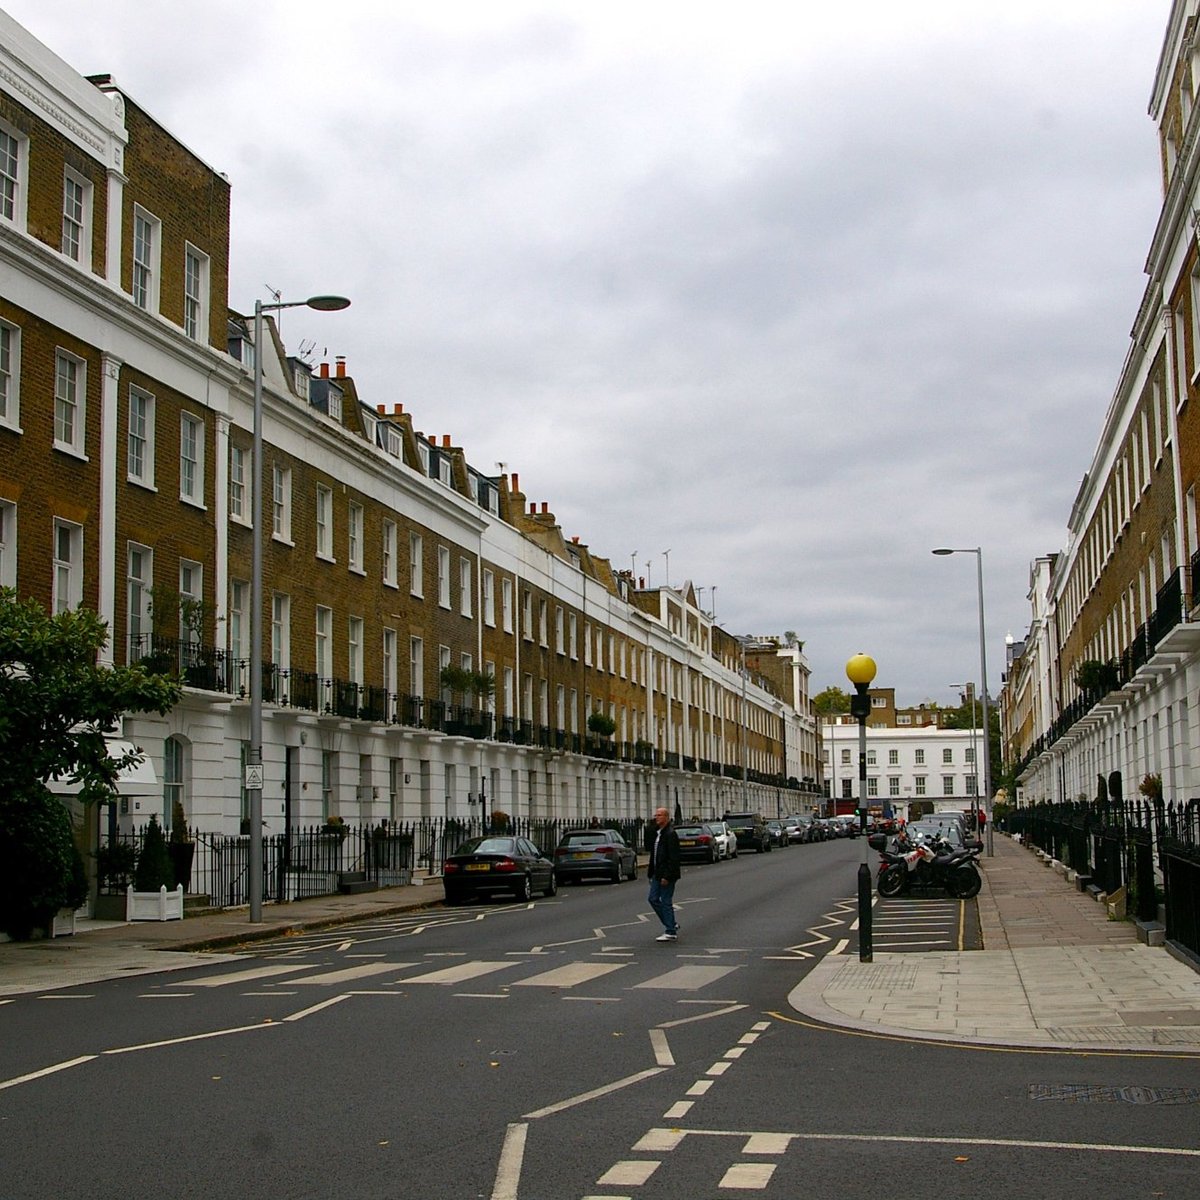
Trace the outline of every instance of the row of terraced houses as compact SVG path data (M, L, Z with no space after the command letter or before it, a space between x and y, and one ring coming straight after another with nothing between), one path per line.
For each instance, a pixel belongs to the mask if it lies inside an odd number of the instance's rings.
M262 346L254 344L253 323L227 307L230 185L106 77L83 78L0 11L0 582L56 611L86 604L108 621L113 662L145 661L182 672L186 694L167 718L128 715L120 733L145 751L161 787L120 802L124 828L181 801L193 826L235 834L249 811L244 781L250 671L264 671L265 823L469 817L479 797L515 816L643 818L660 804L706 815L745 805L773 813L811 806L819 790L818 732L809 702L808 665L797 640L731 636L700 608L693 586L650 588L563 533L547 503L529 503L515 475L481 473L449 436L426 436L399 405L362 394L343 360L315 365L288 353L269 318ZM258 355L265 380L263 663L250 662L253 367ZM611 717L613 734L589 730L590 714Z
M1200 477L1200 66L1200 27L1197 0L1174 0L1153 82L1149 110L1159 132L1163 200L1156 227L1150 233L1144 297L1132 327L1132 339L1089 466L1070 511L1066 549L1037 558L1030 570L1031 621L1026 639L1010 647L1002 703L1007 759L1016 763L1020 799L1070 801L1097 794L1097 777L1120 771L1127 796L1148 776L1160 776L1165 796L1184 799L1200 794L1200 619L1200 527L1197 516L1197 484Z

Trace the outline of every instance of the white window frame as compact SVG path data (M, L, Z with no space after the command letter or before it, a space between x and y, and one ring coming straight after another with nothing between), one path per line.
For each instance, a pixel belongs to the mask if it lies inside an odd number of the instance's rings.
M409 663L409 695L417 699L423 698L424 686L423 638L416 636L410 636Z
M202 604L204 592L204 568L202 563L192 560L180 559L179 570L179 586L178 590L180 599L179 626L179 641L196 644L200 642L203 631L190 629L185 622L186 615L184 602L190 601Z
M464 557L460 557L459 568L460 615L469 618L473 616L473 573L471 559Z
M275 591L272 595L271 622L271 661L275 668L281 672L290 670L290 594Z
M314 516L316 537L315 552L318 558L331 562L336 562L333 551L333 490L325 485L317 484L316 490Z
M183 323L184 333L193 340L204 343L208 341L210 278L210 257L190 243L185 243Z
M513 581L508 578L503 578L501 591L502 599L502 619L504 632L513 634Z
M154 490L155 476L155 396L139 387L131 386L128 393L127 406L127 478L129 482Z
M0 586L15 587L17 582L18 508L16 503L8 499L0 498Z
M60 250L65 257L90 270L92 261L92 205L93 189L91 181L69 167L64 167L62 217L62 226ZM72 189L78 192L73 194Z
M231 520L242 525L250 525L249 500L249 493L247 485L248 465L252 452L243 447L230 443L229 490L229 511Z
M228 648L231 672L237 672L236 681L231 677L231 683L236 682L238 691L248 686L244 663L250 656L249 621L251 586L249 581L234 579L230 583L230 594L228 628Z
M87 361L59 347L55 353L54 418L54 448L85 460Z
M385 586L394 588L398 586L397 576L398 526L394 521L384 519L382 523L382 580Z
M22 231L26 229L26 212L27 208L29 144L28 138L18 130L4 121L0 121L0 195L0 220Z
M573 612L568 614L568 636L569 656L572 661L578 661L578 624L577 615Z
M180 500L200 508L204 508L205 430L203 419L191 413L183 412L180 418Z
M314 672L320 680L332 678L333 671L332 640L332 622L333 610L326 606L317 605L315 610L314 631Z
M447 547L439 545L437 549L437 576L438 606L447 610L451 607L450 584L450 552Z
M60 518L54 518L52 551L53 557L53 584L52 609L55 614L73 610L83 602L83 526Z
M363 542L365 519L364 506L351 500L348 504L347 521L348 547L347 553L349 570L361 575L365 573L363 566Z
M555 650L557 654L565 654L565 614L564 609L560 606L556 605L555 610Z
M348 620L347 633L347 678L349 682L359 686L363 684L363 647L364 624L362 617L350 616Z
M389 627L384 627L382 631L382 644L381 649L383 686L389 700L397 694L398 672L397 653L398 641L396 629ZM386 712L390 720L392 714L390 706Z
M291 524L292 500L291 469L276 462L272 467L272 538L291 545Z
M135 204L133 234L130 247L132 260L131 293L134 304L148 312L158 313L160 309L161 221L142 206Z
M409 533L409 544L410 560L409 564L410 586L410 595L419 598L423 598L423 539L421 535L416 533Z
M327 415L338 424L342 424L343 416L343 395L341 390L331 385L327 391ZM373 445L373 437L371 440Z
M152 649L143 639L152 632L153 548L133 542L127 542L126 642L127 661L131 663L139 660Z
M495 602L495 583L493 571L485 568L482 574L483 616L485 624L490 627L494 628L496 623Z
M20 433L20 384L21 328L9 322L0 319L0 425Z

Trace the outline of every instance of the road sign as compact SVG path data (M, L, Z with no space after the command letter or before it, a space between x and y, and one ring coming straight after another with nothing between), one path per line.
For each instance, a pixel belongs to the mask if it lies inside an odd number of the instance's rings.
M263 789L263 768L262 764L245 764L244 786L247 791Z

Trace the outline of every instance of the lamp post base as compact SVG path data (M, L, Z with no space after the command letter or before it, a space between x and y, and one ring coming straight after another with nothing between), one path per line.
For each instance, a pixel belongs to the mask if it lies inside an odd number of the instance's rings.
M857 877L859 954L859 962L873 962L872 912L872 881L870 866L864 862L860 864Z

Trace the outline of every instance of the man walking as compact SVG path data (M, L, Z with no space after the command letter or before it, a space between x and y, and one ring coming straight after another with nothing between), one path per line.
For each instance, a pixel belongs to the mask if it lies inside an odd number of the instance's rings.
M681 874L679 841L666 808L658 808L654 814L654 823L657 828L650 849L648 902L663 924L665 930L656 940L660 942L673 942L677 940L679 927L674 913L673 898L675 886Z

